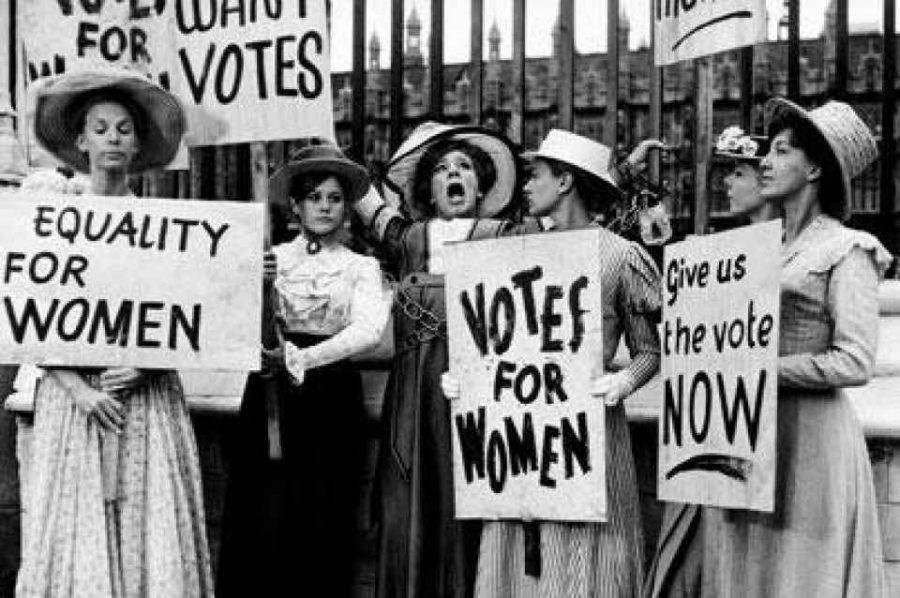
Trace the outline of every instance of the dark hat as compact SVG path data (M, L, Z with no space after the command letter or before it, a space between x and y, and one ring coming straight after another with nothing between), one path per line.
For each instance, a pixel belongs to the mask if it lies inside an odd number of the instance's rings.
M333 175L341 180L348 195L348 201L352 203L357 201L368 191L370 180L366 169L348 158L335 146L329 142L321 142L304 147L292 154L290 161L273 174L269 180L269 198L271 202L288 205L291 186L297 177L315 173L323 173Z
M34 123L36 139L53 155L80 172L89 172L90 167L87 156L76 147L77 136L81 134L79 112L92 97L108 94L115 98L121 98L134 118L139 137L138 151L130 165L129 172L136 173L165 166L171 162L177 151L186 126L182 108L175 96L142 75L125 69L109 67L102 69L72 72L41 80L35 92L35 110Z

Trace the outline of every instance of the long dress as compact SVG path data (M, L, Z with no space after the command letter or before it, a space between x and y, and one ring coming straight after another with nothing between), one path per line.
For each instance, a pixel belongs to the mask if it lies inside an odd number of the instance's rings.
M354 253L340 244L325 246L318 252L308 253L303 235L291 242L274 247L278 268L275 284L275 295L283 323L285 340L302 349L307 370L302 386L295 385L283 369L275 374L282 454L281 459L270 460L265 382L258 373L249 377L238 421L229 444L231 455L218 583L220 597L318 595L338 597L351 596L357 541L357 510L366 438L362 386L359 373L347 359L377 343L388 321L389 305L377 260Z
M846 228L830 217L818 216L782 251L781 314L775 511L771 514L708 508L705 514L706 532L702 595L716 598L741 597L792 598L797 596L878 598L886 595L882 551L871 468L861 427L841 387L865 384L872 371L876 347L878 315L877 282L890 257L873 236Z
M635 469L627 420L623 403L606 410L606 459L608 522L601 523L539 522L541 573L536 577L526 573L525 541L528 524L518 521L493 521L483 523L475 596L487 598L535 598L638 597L640 588L643 565L640 511ZM603 229L598 229L601 240L601 283L603 294L603 332L604 362L610 364L623 333L633 359L627 369L633 389L639 388L655 373L659 364L659 341L655 326L660 308L659 272L651 259L639 246Z

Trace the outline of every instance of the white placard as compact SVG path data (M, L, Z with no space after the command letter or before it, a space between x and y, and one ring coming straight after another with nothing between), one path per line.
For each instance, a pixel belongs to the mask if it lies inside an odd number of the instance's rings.
M589 394L591 373L602 367L602 321L598 230L522 236L455 244L446 248L447 292L450 368L461 382L461 397L452 403L452 437L457 518L510 518L579 521L606 520L604 408Z
M773 510L776 453L775 448L777 407L781 240L781 221L774 221L712 235L696 237L665 247L663 316L661 328L662 351L659 433L659 499L762 511Z
M652 17L654 21L654 65L662 66L723 51L766 41L766 0L654 0L652 7Z
M76 366L128 366L152 368L251 370L259 369L263 220L263 205L249 202L221 202L62 195L30 192L5 195L0 203L0 271L0 362Z

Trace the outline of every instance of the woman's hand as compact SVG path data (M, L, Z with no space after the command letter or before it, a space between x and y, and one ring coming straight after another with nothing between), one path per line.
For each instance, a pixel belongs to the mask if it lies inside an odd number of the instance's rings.
M445 371L441 376L440 384L443 393L448 400L455 400L459 398L461 387L459 379L454 376L450 371Z
M117 433L121 433L125 420L125 411L121 402L109 394L86 385L72 392L73 399L76 407L90 418L94 419L103 429Z
M602 398L607 406L612 407L620 403L631 391L631 384L630 377L625 370L615 373L602 375L591 380L591 395L597 398Z
M305 379L306 366L302 350L298 348L291 342L284 342L284 355L286 367L291 376L292 382L298 386L302 385Z
M122 368L108 368L100 374L100 388L103 392L120 397L147 383L147 374L145 370L133 368L124 367Z
M274 282L277 272L277 259L275 255L272 251L265 251L263 258L263 282L267 284Z
M633 172L642 172L646 167L649 154L652 150L670 151L671 147L657 139L652 138L641 141L632 151L625 160L627 165Z

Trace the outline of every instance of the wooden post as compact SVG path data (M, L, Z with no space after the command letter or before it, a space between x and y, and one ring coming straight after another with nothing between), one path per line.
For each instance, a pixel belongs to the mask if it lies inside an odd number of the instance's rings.
M831 96L836 99L846 100L848 88L848 36L849 32L848 25L848 4L847 0L836 0L835 37L836 42L835 51L835 74L834 87L831 91Z
M365 62L366 0L354 0L353 9L353 39L352 94L352 143L350 152L353 159L361 163L364 162L365 132L365 115L366 85Z
M900 236L896 217L898 209L896 193L895 172L897 157L895 139L896 93L895 80L897 72L896 59L896 32L895 0L884 0L883 9L884 34L883 49L882 112L881 120L882 124L881 153L880 218L883 227L882 240L892 252L900 252Z
M740 49L740 62L741 92L740 103L741 125L743 129L749 133L753 133L752 128L752 114L754 87L754 72L753 68L754 52L753 46L748 46Z
M712 105L712 94L714 82L711 61L711 57L702 57L694 60L695 78L695 117L694 150L695 161L694 174L694 234L703 234L707 232L709 216L709 207L707 187L707 176L711 149Z
M402 140L404 103L403 92L403 36L404 0L392 0L391 45L390 92L390 149L392 153L398 148Z
M470 51L470 113L472 117L472 122L480 125L482 121L483 101L482 95L483 79L483 24L484 20L483 7L483 0L471 0L471 28Z
M799 23L800 13L799 0L788 0L788 7L789 11L788 20L788 97L794 101L798 101L800 97L800 44Z
M429 92L429 112L432 120L439 122L443 120L444 87L443 82L443 0L431 0L431 28L430 37L429 70L430 87Z
M560 27L559 34L560 46L558 59L559 63L559 87L558 91L559 121L560 128L572 131L574 127L574 0L560 0Z
M526 105L525 68L525 22L526 0L513 0L513 51L512 72L513 88L510 125L507 136L515 143L522 145L525 141L524 128Z
M603 141L613 152L613 156L616 157L618 123L619 67L618 24L618 0L607 0L607 83L606 110Z
M656 66L654 61L655 47L655 22L654 13L655 0L649 0L650 5L651 45L648 53L650 80L649 103L649 127L651 138L662 139L662 114L663 92L662 86L663 74L663 69ZM661 159L660 152L652 152L649 161L649 175L652 182L658 185L661 179ZM668 205L670 214L674 206Z

